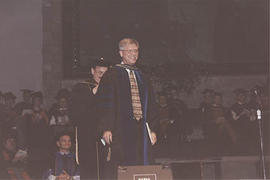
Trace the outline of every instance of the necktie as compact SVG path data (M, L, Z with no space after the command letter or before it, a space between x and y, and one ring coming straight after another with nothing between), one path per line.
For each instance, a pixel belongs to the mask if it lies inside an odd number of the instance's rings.
M135 75L133 71L131 70L130 69L129 76L130 83L131 89L131 94L132 102L133 114L135 118L137 121L141 119L142 117L142 110L140 98L139 91L137 83L135 79Z

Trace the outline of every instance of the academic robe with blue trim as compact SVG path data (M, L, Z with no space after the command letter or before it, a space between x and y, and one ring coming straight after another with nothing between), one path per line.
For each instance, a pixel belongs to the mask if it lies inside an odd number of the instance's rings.
M130 84L127 69L116 66L109 69L103 76L97 92L99 113L99 130L101 134L106 131L111 131L113 141L111 145L112 153L112 159L117 162L118 165L149 165L153 160L151 151L152 147L146 128L145 123L148 122L151 130L156 132L157 124L157 108L152 87L150 81L143 73L138 70L134 71L139 89L140 97L142 105L143 117L140 121L135 120L133 115Z
M66 171L70 176L80 176L79 166L78 165L75 158L76 158L74 153L70 152L66 154L60 152L56 152L51 158L50 166L46 172L45 173L43 179L51 179L49 178L52 174L52 176L58 176L64 172L62 171Z

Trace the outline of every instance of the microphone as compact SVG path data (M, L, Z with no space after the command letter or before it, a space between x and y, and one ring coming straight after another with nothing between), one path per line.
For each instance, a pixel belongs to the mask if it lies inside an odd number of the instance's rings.
M262 116L261 110L259 108L257 111L257 119L261 119L262 118L261 114Z

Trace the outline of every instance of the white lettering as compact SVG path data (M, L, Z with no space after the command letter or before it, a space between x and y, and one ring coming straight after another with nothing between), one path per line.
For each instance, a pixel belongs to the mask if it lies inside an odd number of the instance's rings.
M149 178L138 178L138 180L152 180Z

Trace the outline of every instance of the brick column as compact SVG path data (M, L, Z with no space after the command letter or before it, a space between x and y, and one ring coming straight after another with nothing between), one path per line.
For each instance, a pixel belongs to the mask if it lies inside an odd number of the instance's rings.
M45 103L44 101L45 107L49 107L54 100L54 97L59 89L61 88L61 82L63 74L62 66L63 60L63 53L62 46L63 48L62 31L62 0L42 0L43 28L43 51L42 49L43 57L43 90Z

